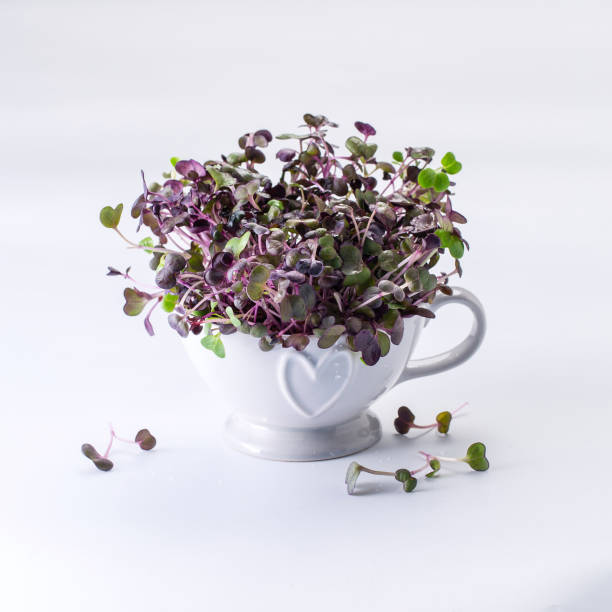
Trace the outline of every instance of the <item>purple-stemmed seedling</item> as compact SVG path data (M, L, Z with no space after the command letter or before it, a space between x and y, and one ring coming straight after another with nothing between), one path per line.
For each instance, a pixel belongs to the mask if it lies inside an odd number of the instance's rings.
M156 440L149 430L145 428L138 431L134 440L123 438L117 435L112 425L109 425L110 435L110 439L104 454L100 455L96 449L91 444L87 443L81 446L81 450L84 455L93 462L96 467L102 471L110 471L114 465L112 461L108 458L115 440L129 444L137 444L143 450L149 451L156 446Z
M424 425L419 425L415 423L415 415L408 407L402 406L398 409L398 413L394 422L394 426L397 432L402 435L406 434L412 429L432 430L437 427L438 432L442 434L447 434L450 428L450 424L453 417L456 413L468 405L468 402L465 402L452 411L445 411L441 412L436 415L435 423Z
M84 455L93 462L98 469L102 471L108 471L112 469L114 465L112 461L107 458L107 456L101 456L98 452L91 444L86 443L81 446L81 450Z

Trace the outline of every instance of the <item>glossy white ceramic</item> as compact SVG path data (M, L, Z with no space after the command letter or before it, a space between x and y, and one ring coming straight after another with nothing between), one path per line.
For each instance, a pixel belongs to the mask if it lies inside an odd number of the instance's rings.
M482 306L476 297L465 289L455 288L452 296L439 295L430 307L434 311L447 304L459 303L468 307L475 317L470 333L459 345L441 354L422 360L409 360L425 322L430 320L419 317L406 318L403 340L374 366L367 366L360 360L360 354L350 351L342 338L331 349L319 349L314 338L303 352L277 346L269 352L262 352L254 338L240 333L223 336L227 357L220 359L202 347L198 336L189 336L185 341L187 350L196 367L221 405L230 407L233 411L226 425L226 434L232 445L242 451L262 458L292 461L306 461L328 459L348 455L369 447L381 438L380 422L368 409L376 399L400 382L449 369L468 359L479 347L485 332L485 316Z

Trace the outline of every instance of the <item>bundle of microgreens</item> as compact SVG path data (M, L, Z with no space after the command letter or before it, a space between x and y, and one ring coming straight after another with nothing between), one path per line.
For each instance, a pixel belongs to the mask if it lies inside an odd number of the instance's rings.
M427 306L440 291L449 295L448 278L461 272L460 259L468 245L457 225L467 221L451 204L454 177L463 165L449 151L433 166L434 150L428 147L407 147L393 152L388 161L377 156L378 148L371 138L377 133L371 125L358 121L354 124L358 134L347 138L343 152L327 138L329 129L338 126L322 115L305 114L302 133L278 135L276 139L296 143L276 151L280 176L271 179L257 171L266 158L263 151L274 139L267 129L250 132L237 139L240 151L201 163L193 159L171 158L172 168L162 183L145 183L130 212L140 228L152 234L135 243L118 229L124 205L103 207L99 216L103 225L116 231L132 247L150 255L157 290L126 287L124 313L135 317L148 306L143 325L152 336L151 314L158 305L167 312L169 325L181 336L202 334L202 346L222 358L226 354L221 336L238 331L254 337L265 352L277 345L302 351L314 338L320 348L329 348L343 337L351 350L360 353L366 365L374 365L402 340L405 318L435 316ZM433 269L446 252L454 263L452 271L437 272ZM136 282L129 273L109 267L109 275Z

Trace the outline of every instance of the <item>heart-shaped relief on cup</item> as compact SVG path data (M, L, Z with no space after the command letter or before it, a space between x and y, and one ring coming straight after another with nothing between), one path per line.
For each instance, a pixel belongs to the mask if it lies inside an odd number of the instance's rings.
M347 387L351 378L353 366L353 360L348 350L331 350L317 361L310 355L288 350L279 365L278 375L280 387L288 402L303 416L312 418L320 415L333 405Z

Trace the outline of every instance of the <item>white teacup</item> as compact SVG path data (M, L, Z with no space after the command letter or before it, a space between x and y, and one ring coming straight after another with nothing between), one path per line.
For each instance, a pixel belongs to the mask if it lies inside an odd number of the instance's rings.
M330 349L319 349L314 337L303 352L276 346L269 352L260 351L256 338L240 333L223 336L227 356L222 360L201 346L199 336L190 335L185 341L187 350L197 369L215 395L219 406L227 406L234 410L226 425L227 438L236 449L266 459L293 461L308 461L335 458L361 451L379 441L381 434L380 421L368 409L374 401L397 384L418 377L431 375L457 366L473 355L483 340L486 325L483 307L475 296L465 289L453 288L453 296L439 294L429 307L434 311L447 304L458 303L467 306L475 316L472 329L466 338L454 348L433 357L409 361L426 319L417 316L405 319L403 340L374 366L367 366L361 361L360 354L350 350L342 338Z

